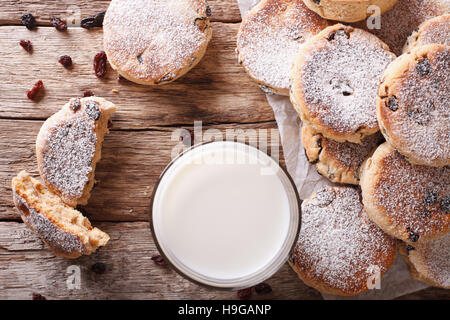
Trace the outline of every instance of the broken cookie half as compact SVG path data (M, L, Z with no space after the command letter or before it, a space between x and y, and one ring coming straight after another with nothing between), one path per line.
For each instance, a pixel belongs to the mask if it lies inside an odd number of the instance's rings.
M97 250L98 248L106 245L110 238L105 232L91 226L89 220L76 210L62 201L60 197L50 191L41 183L36 179L32 178L27 172L21 171L17 177L13 178L12 183L13 195L15 204L25 224L39 235L42 239L55 254L69 258L77 258L82 255L89 255Z

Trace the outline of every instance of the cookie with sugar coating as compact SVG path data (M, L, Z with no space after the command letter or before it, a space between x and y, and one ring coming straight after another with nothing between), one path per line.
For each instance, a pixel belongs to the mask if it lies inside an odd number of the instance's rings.
M88 97L86 98L73 98L59 111L46 120L39 132L36 142L36 153L39 172L47 188L59 196L67 204L74 207L78 204L87 204L94 182L95 167L101 156L101 149L105 134L109 132L108 125L110 117L116 110L116 105L100 97Z
M392 62L385 71L379 89L377 104L377 117L382 132L388 142L401 153L406 156L411 163L430 166L446 166L450 164L450 47L438 44L422 46L402 55Z
M376 114L377 89L384 70L396 57L383 42L373 35L363 30L340 24L336 24L325 29L304 44L299 51L291 72L291 81L290 98L293 105L305 123L326 137L339 142L351 142L361 144L364 137L375 134L379 129Z
M326 138L321 134L303 123L301 131L302 144L309 162L314 164L319 173L333 182L339 183L359 185L359 169L363 162L369 155L384 139L380 133L369 136L364 139L362 144L358 144L347 142L337 142L331 139Z
M87 218L83 217L81 213L64 203L58 196L51 192L42 184L37 180L33 178L26 172L22 170L12 181L13 196L16 207L18 210L24 223L31 229L39 235L40 237L55 254L68 258L77 258L82 255L89 255L96 251L99 247L105 246L110 239L108 235L97 228L93 228Z
M317 13L324 18L344 22L354 22L362 20L375 13L372 9L374 5L378 9L380 14L386 12L394 6L397 0L370 0L366 1L356 0L304 0L305 3L309 8Z
M418 30L411 35L408 39L403 50L404 54L405 53L423 45L436 43L445 45L450 46L450 14L439 16L428 20L421 24Z
M283 95L289 95L289 78L291 67L300 46L307 40L318 33L326 27L332 24L308 9L301 0L262 0L246 14L240 26L237 38L237 49L239 62L254 81L260 85L261 89L267 93L275 93Z
M103 28L103 45L110 64L120 75L133 82L145 85L160 85L170 83L183 75L199 63L205 53L212 34L209 17L211 13L210 8L205 0L112 0L109 6L104 19Z
M406 242L411 245L419 245L438 238L449 232L450 228L450 167L433 167L413 165L387 142L377 148L373 155L365 161L361 168L360 181L364 206L369 218L387 233L394 237Z
M424 282L432 286L450 289L450 232L448 234L435 240L430 241L419 246L413 246L403 243L399 246L401 254L404 257L410 268L411 275L417 280Z
M397 251L396 240L387 235L368 218L361 202L358 189L353 187L324 187L302 203L302 223L298 241L289 262L300 278L308 285L324 293L348 296L352 296L366 291L374 284L370 281L377 275L381 276L391 267L395 260Z

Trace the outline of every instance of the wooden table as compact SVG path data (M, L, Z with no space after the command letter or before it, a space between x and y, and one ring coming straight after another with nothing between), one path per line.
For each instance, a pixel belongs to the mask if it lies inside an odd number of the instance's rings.
M168 268L156 265L150 257L157 252L151 237L148 220L150 197L158 175L171 158L171 150L180 142L172 139L172 134L176 128L192 129L195 120L203 120L203 129L215 128L224 133L226 129L276 129L273 113L264 95L249 79L237 63L235 51L235 40L241 17L235 0L211 0L213 37L204 59L188 74L174 83L160 88L150 88L130 83L118 83L116 73L111 69L104 80L96 79L92 69L93 56L102 49L102 29L88 30L71 26L67 32L59 32L49 25L50 16L69 17L85 17L107 9L108 0L45 0L2 0L0 6L0 268L0 299L30 299L35 292L52 299L235 299L236 293L209 289L192 284ZM57 257L46 249L38 237L24 226L13 204L10 184L11 178L21 170L25 169L37 175L34 145L36 136L44 120L54 113L72 97L81 96L85 90L92 90L96 95L109 99L121 109L114 115L114 127L103 144L103 157L97 168L96 177L98 181L89 204L83 210L94 224L111 235L110 243L95 254L74 260ZM321 299L320 293L304 285L286 264L269 282L273 288L273 293L257 298L290 299ZM73 264L81 269L81 289L69 290L66 284L68 269ZM45 94L37 103L26 99L26 92L39 79L44 80ZM430 288L402 298L449 298L448 291ZM20 25L20 16L28 11L38 19L38 30L30 31ZM69 54L75 63L73 69L67 71L57 61L57 57ZM35 51L30 55L18 45L20 39L30 39ZM92 265L98 262L106 264L106 272L100 275L92 271Z

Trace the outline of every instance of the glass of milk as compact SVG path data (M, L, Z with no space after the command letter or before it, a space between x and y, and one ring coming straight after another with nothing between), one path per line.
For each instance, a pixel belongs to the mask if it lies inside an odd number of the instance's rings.
M151 208L151 224L153 236L158 248L168 263L182 275L195 282L214 287L236 289L251 287L269 278L285 263L297 238L300 226L300 201L294 183L286 171L274 160L265 153L247 144L235 142L221 141L197 145L187 150L171 162L162 173L153 193Z

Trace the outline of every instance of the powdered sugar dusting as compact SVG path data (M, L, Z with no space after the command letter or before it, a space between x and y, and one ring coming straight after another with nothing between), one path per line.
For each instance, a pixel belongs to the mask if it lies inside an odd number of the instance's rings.
M38 212L23 199L15 189L14 194L18 208L21 212L21 216L24 222L30 227L47 243L55 250L58 252L70 255L75 252L84 252L86 249L79 237L71 233L61 229L42 214Z
M432 281L437 283L443 287L450 288L450 232L444 236L435 240L430 241L417 248L411 252L410 260L414 264L418 263L423 264L422 266L426 271L425 277L429 278L430 276Z
M73 198L80 198L88 181L88 176L92 170L92 162L96 148L97 138L95 131L95 125L94 121L87 117L83 112L79 111L70 117L50 127L47 134L43 151L43 158L41 166L44 179L55 189L61 192L62 199Z
M142 79L152 79L157 80L170 73L175 73L189 65L194 54L198 52L208 39L207 33L202 31L196 23L206 22L206 3L192 0L113 0L108 9L104 23L105 41L104 45L109 60L121 70L132 73L132 76ZM203 7L203 15L199 13Z
M361 128L377 128L376 107L377 89L383 73L389 63L395 59L395 55L384 49L376 38L359 29L355 29L348 36L344 34L334 36L334 39L330 41L325 38L317 39L309 44L307 56L304 63L300 68L300 80L302 84L302 93L304 97L306 106L313 117L318 119L324 125L339 133L352 133Z
M423 59L419 57L416 63L411 63L409 69L400 76L398 90L388 92L397 98L400 107L397 111L387 113L391 115L382 120L386 123L387 134L400 143L397 148L415 159L429 159L429 161L437 161L449 164L450 158L450 52L448 48L441 47L438 52L427 55L426 66L428 74L423 76L417 71ZM386 108L382 103L382 107Z
M325 148L326 152L330 154L334 157L346 167L349 168L355 169L359 168L362 163L367 157L374 148L383 141L383 137L380 133L376 133L363 139L362 144L358 144L347 142L342 143L334 141L335 140L324 138L322 140L322 147Z
M322 282L331 287L347 293L355 293L366 290L367 280L371 275L374 269L384 272L389 268L395 258L395 241L384 233L374 224L368 218L361 203L358 190L351 187L326 187L316 193L311 200L302 203L302 224L298 243L294 252L294 258L301 270L314 280Z
M421 31L419 36L417 40L418 45L422 45L436 43L442 44L450 46L450 14L443 16L435 19L422 30Z
M368 30L376 35L388 45L395 54L399 55L402 53L402 49L408 37L418 28L420 24L429 19L448 12L449 8L450 0L398 0L392 9L388 11L381 16L381 29ZM367 29L365 21L364 20L363 22L358 24Z
M238 36L238 47L240 58L244 66L251 76L271 87L283 89L288 89L291 68L299 48L303 43L329 25L327 21L308 9L301 0L264 0L262 4L257 5L258 11L253 10L243 19Z
M377 172L373 194L376 205L382 208L382 213L387 217L394 228L400 233L409 234L409 230L419 237L442 233L450 228L450 214L444 214L445 198L450 196L450 167L442 167L442 168L412 165L398 152L392 149L377 163L372 163L372 166L377 166Z

